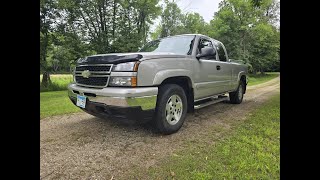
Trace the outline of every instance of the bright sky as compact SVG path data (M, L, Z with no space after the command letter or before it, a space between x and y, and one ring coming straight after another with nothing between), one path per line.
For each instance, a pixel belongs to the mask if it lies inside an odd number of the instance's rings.
M214 15L214 13L218 11L218 6L221 1L222 0L175 0L179 7L182 11L183 13L190 12L196 12L200 14L204 19L206 22L210 22Z

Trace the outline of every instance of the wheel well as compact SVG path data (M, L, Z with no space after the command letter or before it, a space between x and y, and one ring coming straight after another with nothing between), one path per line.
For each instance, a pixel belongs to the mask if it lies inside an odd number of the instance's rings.
M177 76L175 77L171 77L166 79L162 82L160 86L166 84L176 84L183 88L186 94L187 98L188 108L188 112L193 112L194 110L194 94L192 86L192 83L190 78L185 76Z
M244 90L244 95L246 91L246 85L247 87L246 80L246 76L244 75L242 75L240 79L240 81L244 82L245 85Z

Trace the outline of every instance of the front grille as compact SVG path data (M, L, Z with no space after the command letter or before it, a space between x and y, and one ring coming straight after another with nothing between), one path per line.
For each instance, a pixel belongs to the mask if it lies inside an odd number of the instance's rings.
M92 72L96 71L100 71L109 72L111 67L112 66L78 66L77 68L76 66L76 71L83 71L85 70L94 71Z
M103 64L101 65L81 65L76 67L75 72L75 80L78 85L86 86L91 87L103 87L107 86L108 81L112 66L111 64ZM89 77L83 77L82 72L84 71L89 71ZM88 72L86 72L87 75Z
M78 84L86 86L91 86L102 87L106 86L108 81L108 77L93 77L85 78L81 76L75 76L75 79Z

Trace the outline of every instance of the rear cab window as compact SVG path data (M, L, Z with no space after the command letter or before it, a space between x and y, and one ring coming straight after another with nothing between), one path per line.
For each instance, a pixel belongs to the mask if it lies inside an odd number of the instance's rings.
M219 60L225 62L229 61L228 60L227 54L225 49L222 43L217 41L213 41L214 44L216 48L218 56L219 56Z

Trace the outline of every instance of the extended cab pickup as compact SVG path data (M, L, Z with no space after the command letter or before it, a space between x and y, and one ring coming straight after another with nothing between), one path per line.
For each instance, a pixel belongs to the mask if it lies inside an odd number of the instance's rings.
M122 53L102 54L81 58L77 61L77 65L74 72L74 82L68 85L68 90L69 96L72 102L86 112L92 115L102 118L111 118L133 120L136 122L144 122L152 120L156 128L163 134L170 134L179 130L184 122L187 112L192 112L196 109L219 102L228 100L234 104L240 104L246 91L247 79L247 66L242 64L230 61L226 49L222 43L212 38L199 34L183 34L164 38L149 42L136 53Z

